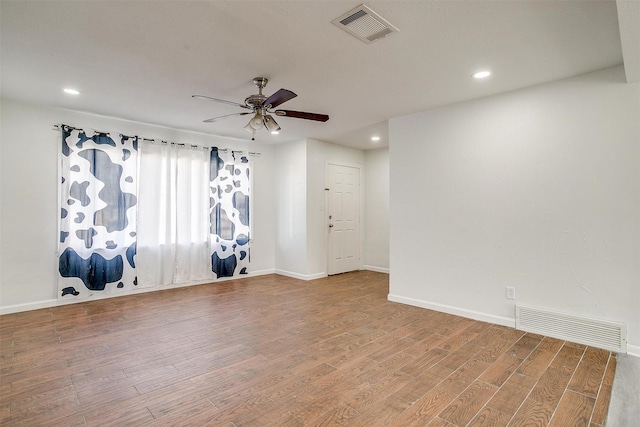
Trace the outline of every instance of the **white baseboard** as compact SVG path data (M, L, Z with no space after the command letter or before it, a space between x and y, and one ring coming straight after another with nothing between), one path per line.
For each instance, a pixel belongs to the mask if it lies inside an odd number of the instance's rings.
M503 317L461 308L437 303L389 294L388 299L389 301L396 302L419 307L456 315L477 320L491 323L513 328L515 328L515 318Z
M327 277L327 272L316 273L307 275L302 274L279 269L275 269L275 274L307 281Z
M55 299L51 299L49 300L45 300L27 303L5 306L0 306L0 315L15 313L40 309L54 307L59 305L59 301Z
M275 274L277 270L273 269L263 269L265 270L251 271L246 275L249 277L266 275L271 274Z
M374 271L375 272L384 273L389 274L390 271L389 268L373 266L369 265L363 265L362 268L362 270Z
M640 346L635 345L627 344L627 354L635 357L639 357L640 359Z

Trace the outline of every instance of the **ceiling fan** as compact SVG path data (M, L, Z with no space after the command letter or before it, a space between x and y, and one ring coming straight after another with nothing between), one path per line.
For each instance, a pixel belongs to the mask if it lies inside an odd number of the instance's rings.
M234 102L202 95L192 95L193 98L212 100L218 102L232 105L249 110L249 112L239 112L212 118L203 121L206 123L211 123L229 117L253 114L253 116L244 128L253 135L251 140L255 140L255 132L264 126L269 132L278 132L281 128L275 120L272 115L325 122L329 119L329 115L289 110L274 109L283 103L297 96L294 92L286 89L281 89L268 97L262 93L263 88L267 85L269 79L262 77L257 77L253 79L253 83L258 87L259 93L248 96L244 101L244 104Z

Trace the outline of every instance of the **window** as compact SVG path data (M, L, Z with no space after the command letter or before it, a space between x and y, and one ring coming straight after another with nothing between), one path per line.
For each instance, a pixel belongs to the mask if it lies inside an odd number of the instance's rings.
M94 291L114 291L139 287L179 284L198 282L247 273L250 259L250 194L251 166L245 154L229 150L150 141L120 135L117 139L101 132L89 137L80 129L63 126L61 166L60 273L60 296L88 296Z

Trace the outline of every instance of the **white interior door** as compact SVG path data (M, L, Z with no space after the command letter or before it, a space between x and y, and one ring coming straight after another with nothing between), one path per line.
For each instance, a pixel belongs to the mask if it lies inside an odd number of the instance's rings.
M360 169L356 167L333 164L327 164L328 209L328 274L332 275L360 269Z

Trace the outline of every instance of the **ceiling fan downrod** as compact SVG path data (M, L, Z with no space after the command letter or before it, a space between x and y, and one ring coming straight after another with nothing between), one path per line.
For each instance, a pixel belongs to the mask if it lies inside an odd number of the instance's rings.
M262 77L256 77L253 79L253 83L259 88L259 94L262 95L262 89L267 86L268 80L269 79Z

